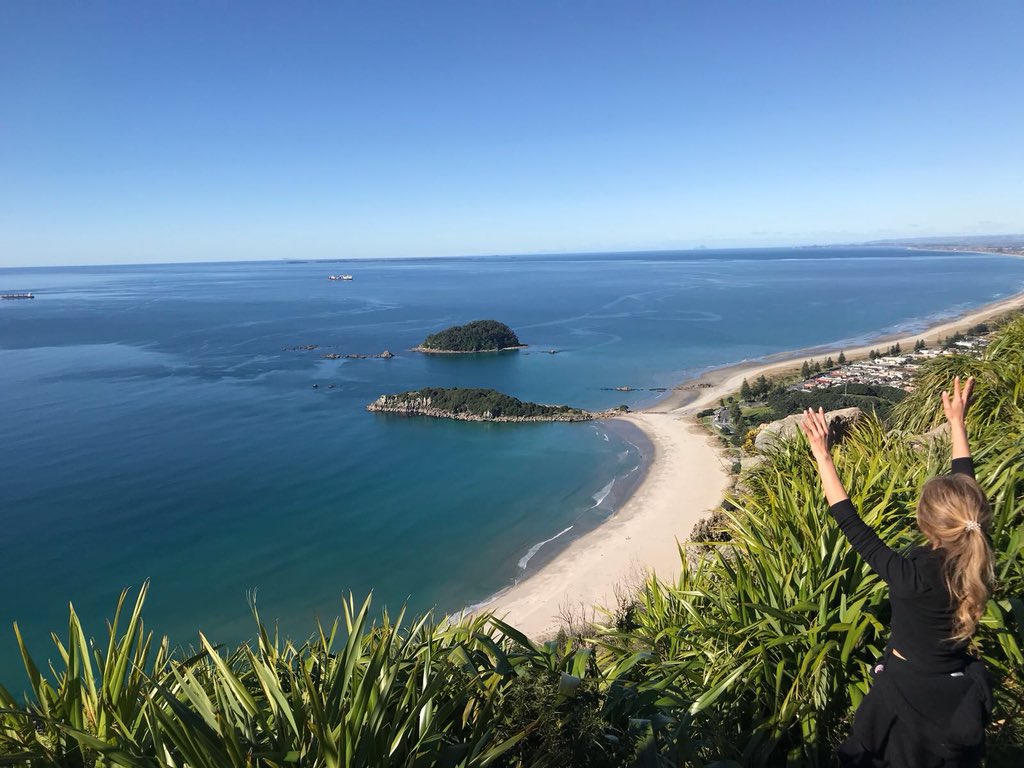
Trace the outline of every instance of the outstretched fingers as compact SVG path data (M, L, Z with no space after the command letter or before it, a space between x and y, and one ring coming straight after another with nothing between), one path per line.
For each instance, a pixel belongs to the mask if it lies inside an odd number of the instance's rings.
M970 404L975 382L973 375L962 382L960 376L955 376L950 389L942 391L940 395L944 413L948 420L962 420Z
M810 415L811 411L808 409L804 409L803 418L800 423L801 429L807 438L815 437L816 427Z
M828 421L826 418L823 408L821 406L815 415L821 432L823 435L827 435L829 430L828 427Z
M812 409L805 409L801 426L805 434L810 438L819 439L827 435L828 431L823 412L820 408L817 413Z

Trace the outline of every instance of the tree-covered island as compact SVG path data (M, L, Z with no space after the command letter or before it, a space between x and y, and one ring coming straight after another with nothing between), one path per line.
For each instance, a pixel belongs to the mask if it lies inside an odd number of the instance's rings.
M468 353L493 352L520 349L525 347L511 328L503 323L493 320L478 320L459 326L455 326L428 336L414 351L430 353Z
M516 398L491 389L475 388L424 388L416 391L382 395L367 407L368 411L415 416L423 416L470 421L528 422L533 421L556 421L575 422L620 415L625 408L597 413L562 405L544 405L522 401Z

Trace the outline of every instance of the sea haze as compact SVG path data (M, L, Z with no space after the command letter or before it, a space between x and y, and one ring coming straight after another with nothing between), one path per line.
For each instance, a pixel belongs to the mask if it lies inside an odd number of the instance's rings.
M16 620L40 656L52 655L47 633L65 626L70 600L98 633L122 589L153 580L146 615L151 628L191 644L199 629L225 643L253 635L246 597L255 591L261 612L294 638L309 636L315 616L333 617L350 589L359 600L372 589L378 605L454 610L478 602L541 565L569 541L612 515L640 478L648 445L624 424L497 424L455 423L369 414L363 408L380 394L431 385L492 387L524 399L592 408L651 403L658 392L710 367L841 339L850 346L891 330L911 330L1024 289L1024 259L877 248L774 250L326 263L279 262L0 270L0 292L33 291L36 300L0 301L0 492L4 577L0 582L0 682L22 685L10 624ZM529 349L482 357L424 356L406 351L434 330L483 317L510 323ZM323 353L374 354L387 349L394 359L324 360ZM352 272L352 282L330 282L328 273Z

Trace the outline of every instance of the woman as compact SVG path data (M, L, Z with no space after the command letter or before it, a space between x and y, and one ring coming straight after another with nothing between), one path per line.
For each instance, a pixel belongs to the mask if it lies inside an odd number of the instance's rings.
M872 668L873 686L856 713L851 734L836 752L841 766L977 766L984 753L984 729L991 712L992 690L983 664L968 653L968 643L985 608L993 584L993 553L987 536L991 515L986 496L975 480L964 419L975 380L968 378L963 387L957 376L950 391L940 396L952 436L952 474L932 478L923 486L917 512L917 526L928 542L902 555L889 547L860 519L837 474L828 446L828 426L823 411L806 410L801 427L810 442L830 511L855 550L888 585L892 610L891 634L883 659Z

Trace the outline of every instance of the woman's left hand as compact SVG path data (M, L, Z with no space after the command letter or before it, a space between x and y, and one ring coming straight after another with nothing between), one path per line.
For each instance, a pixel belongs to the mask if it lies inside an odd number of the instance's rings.
M829 427L823 409L819 408L817 412L812 409L805 410L800 426L810 445L812 452L818 460L830 456L828 442Z
M829 424L821 407L817 412L809 409L804 412L804 417L801 423L801 429L807 437L816 460L818 472L828 503L833 505L849 497L848 496L835 468L828 444Z

